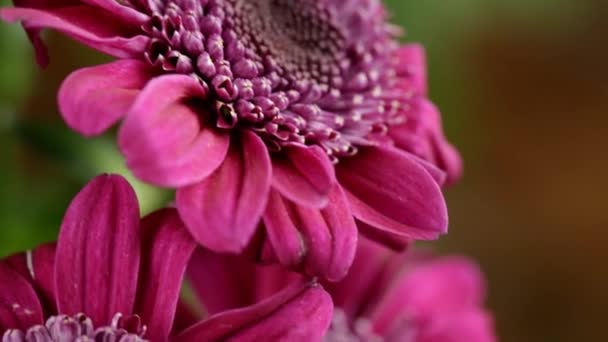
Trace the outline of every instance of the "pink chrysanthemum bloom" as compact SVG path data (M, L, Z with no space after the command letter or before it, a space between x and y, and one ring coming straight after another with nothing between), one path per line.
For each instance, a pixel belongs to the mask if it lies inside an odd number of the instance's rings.
M437 258L409 252L396 255L362 238L351 272L340 283L328 284L335 306L333 322L324 342L337 342L341 341L360 342L496 342L492 316L482 307L485 296L485 282L479 267L473 262L463 257L453 256Z
M265 239L264 257L334 280L344 276L355 255L357 228L370 237L401 248L410 239L434 239L447 230L447 212L440 186L457 178L461 169L459 156L442 134L439 112L427 99L423 49L416 45L399 45L396 39L397 29L386 22L386 11L379 0L254 0L14 0L17 7L1 9L0 16L5 20L22 22L36 48L39 62L46 63L46 53L38 34L43 27L59 30L87 45L121 60L73 72L63 84L59 94L60 111L70 127L87 136L98 135L122 119L118 140L129 167L142 181L177 189L176 202L179 213L198 242L216 252L237 252L244 250L259 227Z
M453 256L438 258L411 252L397 254L363 238L359 243L356 257L348 275L340 282L326 284L327 291L331 294L335 306L332 325L322 341L329 342L496 342L492 315L484 309L485 286L483 277L477 265L465 258ZM194 288L206 302L219 305L211 308L215 310L226 310L249 302L253 298L263 297L292 282L301 279L301 275L288 272L278 267L254 266L234 257L230 258L196 251L192 260L192 266L214 264L220 270L239 270L236 273L219 270L210 282L196 267L189 267L187 274ZM224 289L223 295L235 301L230 303L224 299L210 300L206 294L215 292L216 287Z
M189 320L178 308L178 300L185 268L196 244L185 228L174 209L164 209L149 215L140 222L138 206L133 190L125 180L117 176L99 176L88 184L71 203L63 221L57 244L44 245L30 252L15 255L0 261L0 335L2 342L139 341L259 341L255 336L288 337L295 341L307 341L319 339L330 324L332 312L331 297L317 285L309 282L296 284L257 303L235 310L222 312L197 322ZM302 312L314 314L317 319L304 322Z

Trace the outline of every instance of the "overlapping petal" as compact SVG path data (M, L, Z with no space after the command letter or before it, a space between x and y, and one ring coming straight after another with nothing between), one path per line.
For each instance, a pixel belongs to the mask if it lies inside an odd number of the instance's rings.
M432 176L413 158L395 149L388 147L369 147L361 150L356 158L346 159L337 166L337 173L340 184L344 186L351 205L351 210L357 219L379 230L402 237L404 241L408 239L433 239L446 231L448 219L446 205L440 187Z
M239 137L235 137L231 143L229 151L221 166L212 174L199 183L178 189L177 194L177 205L182 217L197 240L206 247L218 252L239 252L243 250L251 238L257 227L261 216L265 208L270 186L272 171L270 161L270 157L262 140L252 132L244 131Z
M92 136L102 133L124 116L132 105L136 97L153 74L152 68L146 63L136 60L120 60L115 62L93 67L80 69L66 78L59 91L58 100L60 111L67 124L73 129L86 136Z
M140 179L161 186L179 187L197 182L207 177L223 162L229 147L229 135L218 131L209 126L188 100L192 98L203 98L207 95L203 87L192 77L180 75L170 75L156 78L149 82L138 96L119 131L119 146L126 158L128 166Z
M43 313L42 308L35 291L26 279L4 262L0 262L0 333L4 333L5 330L12 329L26 329L36 324L41 324L43 321Z
M52 312L56 312L55 295L55 265L56 243L49 243L38 247L31 251L16 254L5 259L4 262L9 265L25 279L29 281L31 285L37 293L43 307Z
M84 312L97 324L107 324L117 312L128 314L132 313L137 287L141 248L140 243L141 238L139 226L139 210L134 191L121 176L102 175L89 182L72 201L66 213L62 224L57 246L55 270L55 282L56 294L58 308L61 313L72 315Z
M329 280L338 280L345 275L353 260L356 248L357 234L357 228L353 218L345 195L339 186L335 184L328 195L329 201L327 206L322 209L317 209L298 205L284 198L275 191L271 194L268 207L264 217L264 221L268 238L276 255L281 263L297 267L301 266L311 275L320 275Z
M148 325L147 333L160 341L166 340L171 332L182 284L182 280L189 260L196 245L194 241L185 228L175 209L164 209L155 212L144 218L141 223L143 239L142 244L142 264L139 275L139 284L137 301L135 305L135 312L139 313L142 319Z
M253 306L224 312L214 316L188 329L173 339L175 341L252 341L266 340L271 341L319 341L327 329L331 320L332 312L331 297L315 283L307 283L305 284L296 284L269 298Z
M21 21L26 29L35 37L35 41L39 47L41 43L37 37L39 30L47 28L56 29L85 44L100 51L119 58L133 58L140 57L146 48L149 41L148 37L138 34L139 26L126 24L106 11L88 6L72 6L50 9L16 8L6 8L0 9L0 18L12 22Z
M335 182L335 173L334 168L326 153L320 148L315 146L311 147L299 146L290 146L283 155L273 159L273 187L279 191L283 196L300 205L321 208L327 205L329 192L330 192Z

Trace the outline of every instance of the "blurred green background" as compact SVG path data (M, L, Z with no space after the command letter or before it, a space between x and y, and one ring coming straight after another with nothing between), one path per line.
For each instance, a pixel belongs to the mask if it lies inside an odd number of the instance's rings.
M425 0L387 0L395 22L407 28L407 40L422 42L427 48L432 99L442 108L447 135L460 148L465 159L465 180L447 191L451 218L450 234L434 246L443 253L469 254L480 262L488 277L489 306L495 313L501 341L605 341L608 280L607 266L608 218L605 194L608 190L606 153L608 118L608 2L604 0ZM44 71L35 66L32 50L19 26L0 23L0 153L3 162L0 171L0 257L55 238L66 204L86 181L100 172L128 173L110 135L88 141L67 129L57 115L56 92L61 81L71 70L109 59L56 34L47 34L52 64ZM172 194L136 182L144 213L169 202Z

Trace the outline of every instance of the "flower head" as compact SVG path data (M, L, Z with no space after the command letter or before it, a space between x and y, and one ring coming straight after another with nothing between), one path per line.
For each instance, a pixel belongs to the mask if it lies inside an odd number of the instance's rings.
M456 342L464 341L473 342L496 342L491 315L482 307L485 294L485 286L483 277L477 265L465 258L456 256L437 258L409 252L396 256L363 239L359 247L352 271L342 282L328 285L336 306L332 325L325 338L325 342L353 341Z
M239 252L251 243L254 233L262 226L263 256L335 281L344 276L354 256L358 226L365 235L401 248L411 239L433 239L447 230L447 212L440 186L455 179L460 172L460 159L454 149L444 140L438 112L427 99L423 50L417 45L400 46L395 39L398 29L387 23L385 10L378 0L327 1L323 0L124 0L15 0L17 7L1 10L0 15L6 20L21 20L44 63L45 54L37 32L43 28L55 28L90 46L121 59L115 62L74 72L63 84L59 94L60 111L69 126L85 135L99 134L124 117L119 133L119 146L133 172L141 179L162 186L177 188L177 209L196 240L214 251Z
M174 209L164 209L139 220L139 211L134 192L126 181L118 176L99 176L88 184L74 199L66 213L57 243L41 246L32 251L15 255L0 261L0 334L3 342L37 341L44 342L75 341L214 341L236 339L240 341L253 341L253 334L287 335L312 338L323 333L329 324L332 310L331 299L318 285L309 281L291 286L265 299L231 311L224 311L200 321L189 320L178 300L186 265L195 247L195 242L187 232ZM301 311L314 312L319 318L315 323L302 325ZM273 325L279 319L282 325Z
M414 252L395 253L365 239L360 239L356 258L348 275L339 282L326 284L327 291L331 294L335 306L331 326L322 341L330 342L496 342L491 314L483 308L485 292L483 277L477 265L463 257L452 256L439 258ZM213 260L218 264L223 264L225 269L238 269L237 275L231 272L221 273L209 283L194 267L189 267L188 278L195 289L204 295L216 286L223 287L228 297L241 299L263 297L292 282L301 278L300 274L288 272L277 266L255 266L228 258L220 257L224 260ZM204 264L213 257L195 253L191 264ZM211 307L216 310L241 305L238 301L230 304L220 299L221 305ZM240 297L230 295L234 293L241 293ZM250 284L247 288L237 284Z

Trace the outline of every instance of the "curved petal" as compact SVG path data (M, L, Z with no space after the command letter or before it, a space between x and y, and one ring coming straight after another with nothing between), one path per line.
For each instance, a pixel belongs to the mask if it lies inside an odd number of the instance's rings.
M400 72L411 81L416 92L422 95L426 95L427 91L427 76L426 59L424 47L422 45L413 43L415 44L407 44L400 47L396 52L399 62Z
M215 253L203 248L198 248L194 253L188 267L187 277L200 303L205 307L205 312L211 315L224 311L246 306L255 302L255 286L252 284L256 278L255 265L251 260L246 260L241 256Z
M138 295L134 312L139 314L147 326L146 336L152 340L165 341L169 335L172 327L181 288L183 277L188 263L196 244L185 228L175 209L163 209L146 216L141 223L144 240L142 242L142 263L140 273Z
M315 146L311 147L303 146L291 146L286 149L285 156L273 158L273 187L279 191L283 196L300 205L322 208L327 204L329 192L336 181L334 167L324 151L320 148Z
M190 76L180 75L167 75L152 79L138 96L123 123L119 132L119 146L126 158L128 167L142 180L161 186L178 187L195 183L207 177L223 162L229 147L230 136L207 126L197 111L201 110L186 103L189 98L204 98L207 94L200 84Z
M138 35L139 25L127 25L104 10L87 6L73 6L69 7L42 10L27 8L5 8L0 10L0 18L12 22L21 21L30 35L35 37L34 41L36 46L41 44L37 35L40 30L46 28L56 29L81 42L97 50L111 55L118 58L134 58L141 57L149 42L149 37Z
M268 238L281 263L292 266L298 266L300 263L309 275L320 276L330 281L336 281L345 276L354 258L357 238L357 228L350 210L349 205L341 188L336 184L329 194L329 203L324 209L316 209L297 205L275 194L271 198L272 203L265 214L265 223Z
M121 2L114 0L82 0L83 2L106 10L110 13L115 17L126 23L139 26L144 24L149 18L146 14L139 12L133 8L128 6L123 5Z
M137 60L121 60L107 64L81 69L69 75L63 83L59 91L58 100L60 111L68 126L86 136L93 136L102 133L124 116L133 103L140 90L152 76L152 69L148 64Z
M462 160L458 152L448 141L443 132L440 113L436 106L426 99L421 98L414 102L416 115L402 125L391 127L389 134L396 147L415 154L435 165L446 173L446 185L454 184L462 175L463 167Z
M247 246L259 223L262 214L265 209L270 189L271 173L270 158L265 145L259 137L249 130L244 130L239 138L233 138L226 158L220 167L208 177L199 183L178 189L177 194L177 206L181 215L194 237L204 246L217 252L226 252L239 253Z
M331 295L335 306L338 307L346 313L349 318L354 319L356 315L360 315L365 313L369 306L373 306L374 301L386 286L382 276L386 271L389 259L395 256L393 252L383 246L363 237L359 237L357 245L356 255L351 268L345 278L339 282L326 284L326 289Z
M478 342L493 342L497 341L493 320L490 314L480 309L471 309L465 311L450 313L443 315L434 318L420 329L416 337L416 342L459 342L463 341ZM403 341L396 335L395 338L388 341ZM404 327L405 332L402 336L406 334L409 327Z
M356 157L344 159L338 166L337 171L338 179L346 190L351 205L351 209L356 218L372 226L406 238L419 239L436 239L438 235L447 231L448 218L446 205L439 186L433 177L414 159L408 155L390 147L368 147L360 150Z
M225 312L214 316L188 329L173 339L173 341L239 341L243 342L252 341L319 341L328 329L331 320L333 309L330 296L319 286L315 283L308 283L303 285L297 284L253 306Z
M400 279L396 279L393 288L389 289L383 299L378 305L370 316L376 331L380 333L386 332L400 313L407 312L415 318L434 317L467 310L480 306L486 292L482 274L477 266L466 259L457 257L449 257L416 265L412 265L413 269L409 272L404 272Z
M54 288L55 284L55 277L54 273L55 267L56 243L49 243L38 247L33 250L11 256L4 261L8 264L24 278L28 280L39 295L39 298L45 309L52 313L56 313L55 292Z
M59 312L68 315L84 312L98 325L108 324L115 313L131 314L135 298L140 259L140 246L139 209L134 191L124 178L114 175L101 175L89 182L72 201L65 215L60 231L57 245L55 275L56 281L55 286Z
M12 329L19 329L24 330L34 325L43 323L43 315L42 308L35 291L27 280L5 263L0 261L0 336L5 330Z
M276 190L272 190L269 196L268 204L263 216L263 219L266 230L267 236L273 251L281 264L294 267L300 265L303 260L306 253L306 247L303 236L291 217L294 210L293 204L283 198Z

